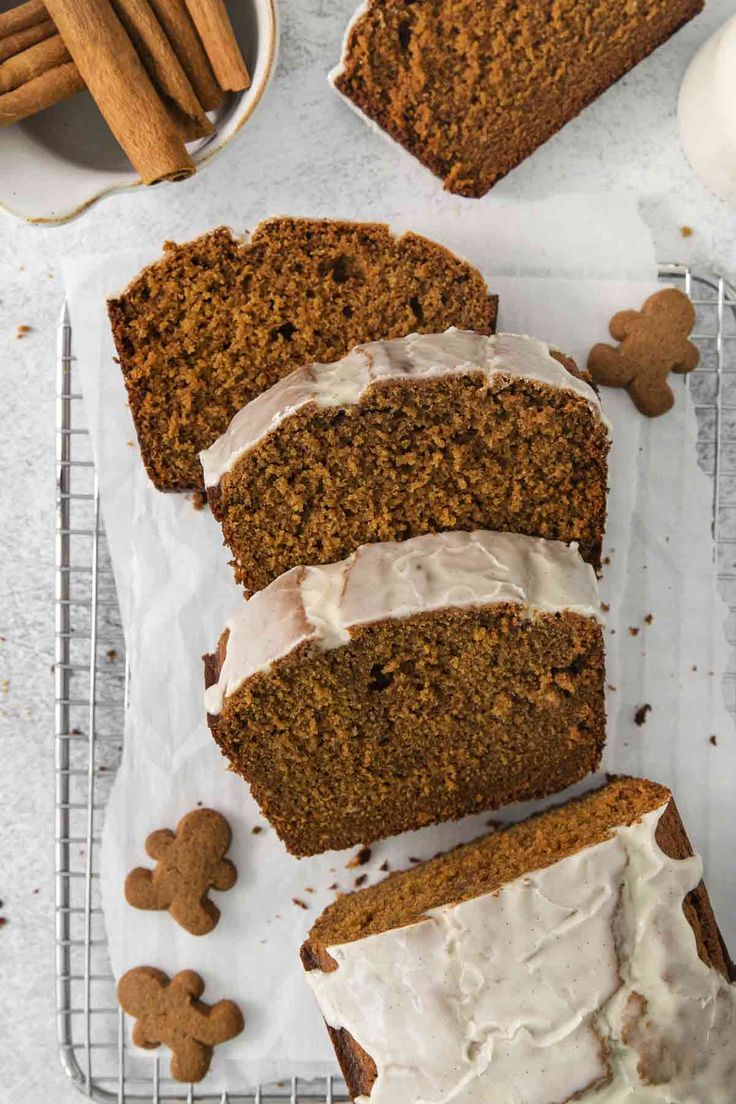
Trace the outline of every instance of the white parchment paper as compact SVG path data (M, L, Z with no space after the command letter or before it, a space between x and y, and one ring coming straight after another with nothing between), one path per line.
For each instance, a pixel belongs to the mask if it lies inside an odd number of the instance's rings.
M333 1072L336 1067L324 1029L302 975L297 950L313 920L338 889L350 890L359 874L373 884L386 860L394 870L484 831L487 815L406 835L374 845L371 861L359 870L345 868L351 853L331 853L302 861L291 858L262 819L245 785L228 771L205 726L201 655L213 648L228 613L242 600L230 577L219 528L207 511L196 512L188 496L158 494L145 477L106 318L104 296L118 292L159 251L79 259L67 268L66 286L130 664L130 687L123 760L107 810L101 861L103 903L114 974L148 963L170 972L193 967L207 981L205 999L236 998L245 1012L246 1031L218 1051L207 1081L213 1089ZM736 742L722 703L721 678L726 663L725 610L716 592L711 532L711 486L696 464L694 415L684 383L676 379L677 405L668 416L650 422L638 415L624 392L605 391L604 409L613 426L608 527L602 599L611 608L606 617L609 734L604 769L645 774L673 787L692 840L705 858L709 889L726 938L736 943L736 899L731 856L736 830ZM452 210L407 213L389 219L395 228L423 231L474 261L501 297L500 328L540 335L584 362L591 343L607 338L607 320L616 309L637 305L656 287L656 266L648 233L630 200L616 197L563 196L535 203L493 200ZM212 893L223 913L215 932L199 940L179 928L166 913L139 912L125 905L122 889L127 870L147 862L143 845L149 830L175 823L198 803L215 807L231 820L239 882L228 894ZM634 724L635 710L646 702L652 707L643 726ZM504 811L509 820L539 804ZM150 1057L131 1058L145 1067Z

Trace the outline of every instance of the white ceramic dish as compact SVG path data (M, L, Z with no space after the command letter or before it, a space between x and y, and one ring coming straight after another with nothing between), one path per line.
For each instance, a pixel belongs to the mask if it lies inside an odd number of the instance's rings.
M84 92L15 126L0 130L0 208L33 224L54 225L75 218L105 196L124 190L144 188L119 147L88 93ZM189 147L199 172L237 136L259 104L275 67L278 33L275 0L235 0L229 5L232 23L253 80L249 90L228 96L222 108L211 116L216 125L215 133ZM18 0L0 0L0 9L11 7ZM167 183L155 187L174 187L178 185Z
M702 46L689 65L681 86L678 107L678 121L681 144L692 168L715 193L730 203L736 206L736 36L736 16L734 16Z

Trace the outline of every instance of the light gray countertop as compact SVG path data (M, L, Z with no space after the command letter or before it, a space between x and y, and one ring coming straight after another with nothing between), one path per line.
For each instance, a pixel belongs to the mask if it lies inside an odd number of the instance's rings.
M330 91L323 76L338 57L344 26L354 7L353 0L281 0L281 47L276 79L249 127L229 151L189 183L109 198L75 222L56 229L33 228L0 214L0 378L2 382L2 427L0 447L5 475L0 493L0 723L1 913L8 921L0 930L0 1100L39 1104L75 1099L57 1061L54 1018L53 877L53 588L55 327L62 299L60 267L65 256L185 238L223 222L241 230L274 213L383 217L418 205L477 203L450 199L426 171L366 127ZM687 63L699 44L735 10L734 0L709 0L708 10L583 113L494 189L490 196L536 198L564 191L633 192L654 235L658 256L736 277L736 212L707 191L690 171L678 145L675 122L676 91ZM33 327L21 340L15 336L19 324ZM692 237L682 238L682 225L693 227Z

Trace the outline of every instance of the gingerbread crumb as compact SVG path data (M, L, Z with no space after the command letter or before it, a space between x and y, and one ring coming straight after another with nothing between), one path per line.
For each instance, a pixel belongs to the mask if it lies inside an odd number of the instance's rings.
M692 227L688 225L684 225L680 227L680 233L683 238L688 238L692 236L694 232Z
M370 860L372 852L370 847L362 847L346 864L346 869L353 869L366 864Z
M640 631L639 627L634 627L630 626L628 631L631 636L634 637L638 636Z
M640 727L646 722L647 716L651 711L652 709L651 705L647 703L639 707L635 712L634 719L635 724Z
M716 735L710 735L709 740L710 744L714 746L717 746L717 739Z
M334 891L338 890L338 886L337 883L333 882L328 888L330 891Z
M379 869L383 872L388 872L390 868L390 866L388 860L385 860L381 865Z
M255 825L251 830L251 834L255 835L259 834L263 831L263 827L259 825Z
M21 339L25 337L28 333L32 332L32 326L25 324L19 324L17 328L16 335L16 339Z
M365 873L356 877L354 883L355 887L360 887L366 883L368 877L369 876Z
M654 619L654 615L652 613L649 613L645 616L644 620L646 624L650 625L652 624Z
M111 648L106 650L106 658L109 662L113 662L118 659L118 654L117 649Z
M301 899L296 897L292 897L292 902L298 907L304 910L308 910L309 905Z
M601 610L606 613L610 611L610 605L609 603L601 602L600 605Z
M201 511L206 507L208 502L206 492L199 490L193 492L191 500L193 507L197 511Z

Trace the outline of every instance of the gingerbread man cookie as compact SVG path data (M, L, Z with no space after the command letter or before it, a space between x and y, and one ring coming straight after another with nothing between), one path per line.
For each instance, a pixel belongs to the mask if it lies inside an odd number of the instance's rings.
M175 920L193 935L202 935L211 931L217 923L220 915L218 908L207 896L209 889L228 890L234 885L237 875L234 865L224 857L231 842L231 831L227 820L215 810L201 808L186 814L179 822L175 833L167 829L156 830L146 838L146 853L158 863L154 870L140 867L130 871L125 883L125 897L129 904L140 909L162 910L167 909Z
M672 371L683 374L691 371L698 365L699 353L695 345L687 339L695 324L695 310L689 298L676 288L666 288L649 297L640 311L623 310L612 317L609 327L611 334L620 343L618 348L605 344L595 344L589 355L587 368L597 383L626 388L640 412L651 417L666 413L674 404L674 396L667 382L667 376Z
M222 1000L210 1006L199 1000L205 988L202 978L195 972L187 970L178 973L170 980L164 972L153 967L141 966L130 970L120 979L117 989L119 1003L125 1012L136 1019L132 1035L135 1045L151 1050L164 1043L172 1051L171 1074L175 1080L188 1083L200 1081L207 1073L215 1046L233 1038L243 1030L244 1020L239 1007L232 1000Z

